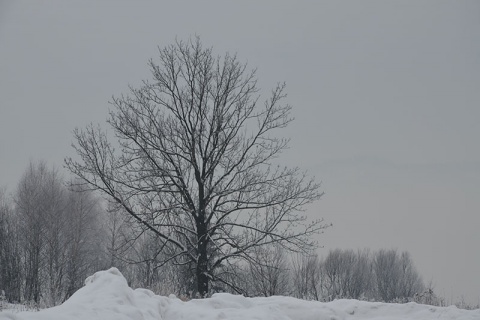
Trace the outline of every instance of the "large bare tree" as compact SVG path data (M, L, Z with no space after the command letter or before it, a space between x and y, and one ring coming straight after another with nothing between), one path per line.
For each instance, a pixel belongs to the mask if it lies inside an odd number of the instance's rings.
M171 45L159 50L159 64L150 59L149 65L153 74L153 81L146 81L139 89L131 88L128 95L113 98L108 124L112 127L116 140L115 144L100 127L91 125L83 130L75 130L75 148L80 160L66 159L66 167L94 189L100 190L116 201L147 230L155 234L165 262L169 260L179 264L192 265L198 292L201 297L208 293L210 281L224 282L217 271L239 259L251 259L249 254L255 247L276 243L293 250L308 250L313 244L311 236L326 227L321 220L308 222L302 211L304 206L320 198L319 184L297 168L280 167L273 162L287 146L288 139L279 138L276 130L286 127L291 120L290 113L291 107L283 103L285 85L280 83L261 104L255 69L251 71L233 55L215 56L210 48L202 47L201 41L197 38L186 42L178 41Z

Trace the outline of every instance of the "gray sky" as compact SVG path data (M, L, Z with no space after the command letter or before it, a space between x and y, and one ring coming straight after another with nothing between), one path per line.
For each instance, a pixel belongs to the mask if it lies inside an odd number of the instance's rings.
M128 84L136 85L150 76L146 60L156 57L156 48L198 34L206 46L213 46L216 53L235 52L252 67L257 67L261 87L267 92L279 81L287 81L288 102L294 106L295 122L283 132L293 140L282 161L306 169L324 184L325 197L309 209L309 214L335 224L319 240L324 247L322 254L333 248L396 248L409 251L425 281L432 280L438 293L455 301L463 297L470 303L480 303L480 143L480 1L204 1L152 2L120 1L0 1L0 184L13 191L29 161L42 159L61 167L64 156L72 156L72 130L93 121L104 124L111 96L126 93Z

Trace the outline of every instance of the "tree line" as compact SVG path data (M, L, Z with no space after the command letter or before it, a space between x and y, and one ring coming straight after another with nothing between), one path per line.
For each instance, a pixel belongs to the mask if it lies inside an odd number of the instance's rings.
M156 234L137 226L118 204L102 200L91 191L80 187L74 180L64 181L57 170L40 161L29 165L13 194L9 196L4 192L0 192L0 289L5 299L11 302L32 302L42 306L54 306L64 301L83 285L83 280L89 275L99 270L114 266L120 269L132 287L142 287L151 289L159 294L174 294L188 298L196 296L195 264L165 263L165 254ZM363 251L333 249L321 259L318 255L289 252L277 243L268 246L258 247L250 252L250 259L225 268L221 275L224 281L212 282L209 294L216 292L240 293L249 296L262 296L283 295L312 300L327 301L343 298L394 302L414 301L438 303L433 293L425 297L426 287L409 254L395 250Z

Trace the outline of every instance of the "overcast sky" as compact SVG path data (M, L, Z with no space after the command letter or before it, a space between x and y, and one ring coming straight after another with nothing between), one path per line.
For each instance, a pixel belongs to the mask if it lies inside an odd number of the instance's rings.
M432 280L438 293L456 302L463 296L470 303L480 303L480 1L474 1L193 1L0 1L0 184L12 192L30 160L42 160L61 167L65 156L74 156L72 130L92 122L104 124L111 96L126 93L128 84L136 86L144 79L150 79L147 60L156 57L156 49L196 34L219 54L234 52L252 67L258 67L259 83L266 94L279 80L287 83L288 101L293 107L294 123L283 132L292 142L281 161L306 169L320 181L326 196L308 210L311 217L322 217L335 225L319 238L323 254L334 248L394 248L410 251L419 271L427 282Z

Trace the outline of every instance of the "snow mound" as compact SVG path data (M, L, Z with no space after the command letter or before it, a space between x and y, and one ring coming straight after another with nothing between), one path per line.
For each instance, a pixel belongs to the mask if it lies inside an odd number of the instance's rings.
M413 320L444 319L480 320L480 310L462 310L455 307L435 307L413 303L399 304L374 303L355 300L338 300L327 303L300 300L295 298L278 296L266 298L246 298L242 296L227 294L215 294L211 298L184 302L172 295L168 297L159 296L146 289L131 289L122 274L115 267L108 270L97 272L85 280L85 286L79 290L68 300L59 306L37 312L22 312L14 314L6 312L0 313L0 320L91 320L95 319L110 320L174 320L178 319L189 320L209 319L216 320L341 320L385 319L390 320L409 319Z

